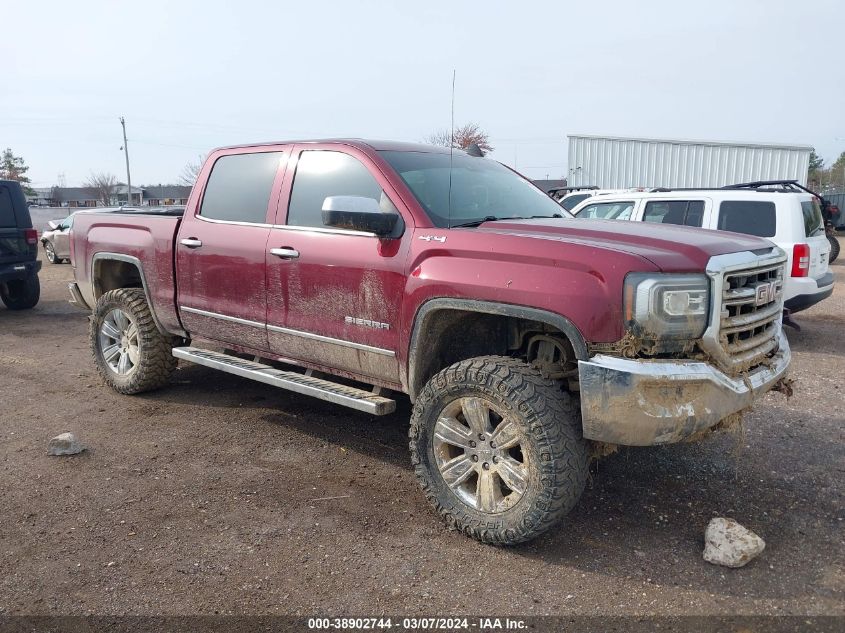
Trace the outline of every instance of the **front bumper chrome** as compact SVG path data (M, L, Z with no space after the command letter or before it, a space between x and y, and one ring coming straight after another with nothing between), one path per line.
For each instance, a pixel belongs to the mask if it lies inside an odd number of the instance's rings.
M637 446L664 444L681 441L715 425L727 417L752 405L755 399L768 391L786 375L791 358L788 341L781 330L778 351L767 362L736 378L732 378L706 362L663 360L633 360L598 354L587 361L579 361L579 373L583 434L586 439L615 444Z

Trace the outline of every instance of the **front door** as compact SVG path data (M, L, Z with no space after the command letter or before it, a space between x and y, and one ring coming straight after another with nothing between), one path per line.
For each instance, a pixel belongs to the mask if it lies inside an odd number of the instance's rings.
M264 151L248 153L222 154L214 163L201 199L187 209L175 244L178 282L178 303L183 325L195 337L245 346L259 351L268 350L266 326L266 298L267 294L265 252L279 187L281 183L287 152Z
M371 234L325 227L322 221L322 207L325 197L347 195L375 198L384 209L396 209L388 193L389 185L363 155L354 151L319 150L296 147L289 170L293 177L283 188L276 224L270 232L267 257L268 289L268 333L271 350L281 357L328 369L338 369L365 380L369 378L378 383L399 384L399 369L396 353L399 345L400 309L405 283L404 267L411 231L404 228L405 217L394 238L379 238Z

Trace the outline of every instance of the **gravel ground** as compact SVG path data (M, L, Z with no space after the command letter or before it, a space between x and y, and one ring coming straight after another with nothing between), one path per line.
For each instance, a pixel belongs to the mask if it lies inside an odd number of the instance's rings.
M528 545L507 549L485 546L446 530L428 507L410 469L407 446L408 403L402 400L396 415L377 418L195 366L182 366L170 387L144 396L119 396L99 382L88 353L86 315L66 303L66 283L73 276L70 266L43 266L41 304L28 314L0 309L0 427L2 470L0 493L0 614L441 614L604 614L845 614L843 519L845 396L845 264L834 264L838 285L834 297L796 317L803 331L788 331L794 354L795 395L788 402L782 394L769 394L746 420L745 435L712 435L701 443L649 449L626 449L595 464L582 502L557 530ZM766 551L746 567L735 571L710 565L701 559L704 527L712 516L731 516L766 539ZM63 431L74 431L90 449L77 457L47 457L47 440Z

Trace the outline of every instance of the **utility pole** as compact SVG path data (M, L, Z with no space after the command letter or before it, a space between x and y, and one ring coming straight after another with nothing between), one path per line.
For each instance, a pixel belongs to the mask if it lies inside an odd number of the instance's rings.
M123 116L120 116L120 122L122 126L124 143L123 148L125 155L127 179L127 205L131 205L131 180L129 162L128 147L126 134L125 121Z

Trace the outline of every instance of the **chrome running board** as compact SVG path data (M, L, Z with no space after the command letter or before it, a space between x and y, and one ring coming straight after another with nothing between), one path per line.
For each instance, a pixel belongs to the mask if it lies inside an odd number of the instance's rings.
M191 347L175 347L172 351L174 357L301 394L315 397L330 402L375 415L384 415L394 412L396 407L395 400L367 391L299 373L277 369L260 363L217 352Z

